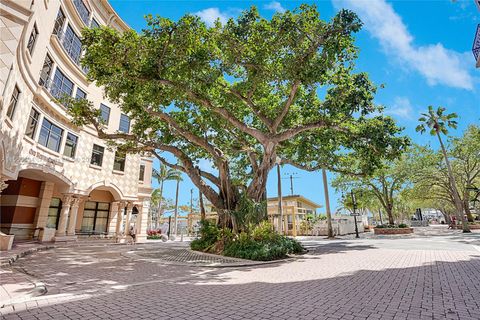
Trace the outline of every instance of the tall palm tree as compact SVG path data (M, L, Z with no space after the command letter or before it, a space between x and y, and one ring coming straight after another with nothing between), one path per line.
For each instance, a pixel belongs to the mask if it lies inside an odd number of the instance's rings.
M158 207L155 228L158 228L158 219L162 212L163 192L164 182L169 181L181 179L181 172L170 168L162 164L160 164L159 170L153 169L152 175L158 182L160 186L158 193Z
M448 128L457 129L457 123L454 119L458 117L455 113L445 114L446 108L440 107L436 110L430 105L427 113L422 113L422 115L419 119L420 124L417 126L416 131L423 134L428 128L432 136L436 135L439 141L448 171L449 180L452 191L458 218L462 220L463 233L471 232L463 213L463 205L459 195L452 169L448 157L447 152L441 137L441 134L448 135Z
M180 182L183 181L183 180L180 174L174 179L177 181L176 186L176 196L174 214L174 235L177 236L178 227L177 223L178 219L178 206L179 188Z

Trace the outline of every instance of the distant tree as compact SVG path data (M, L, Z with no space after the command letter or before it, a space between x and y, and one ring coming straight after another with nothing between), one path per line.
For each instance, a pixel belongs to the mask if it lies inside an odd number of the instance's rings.
M448 177L458 217L462 222L463 232L471 232L466 219L464 217L463 211L463 206L457 187L455 177L453 173L447 152L441 136L441 134L448 135L448 128L457 129L457 123L454 119L458 118L455 113L445 114L446 107L438 107L435 111L432 106L428 106L428 113L422 113L422 117L418 118L420 123L416 128L417 132L424 133L428 128L431 135L437 135L444 158L448 173Z
M181 176L181 172L177 170L169 168L163 164L160 164L159 169L153 169L152 174L153 178L155 178L160 185L160 189L155 189L153 193L152 198L158 199L157 206L158 210L157 211L156 220L155 218L156 223L155 228L159 228L157 224L159 218L162 214L163 194L164 186L164 182L167 181L178 180Z
M332 184L337 190L343 191L346 195L345 199L348 203L348 193L352 190L356 191L357 198L365 201L365 205L368 203L373 204L372 197L376 198L381 207L387 214L389 224L395 224L395 219L394 212L395 202L400 192L410 183L409 179L413 169L414 160L417 155L416 148L412 148L398 159L384 162L382 168L377 169L374 173L368 176L337 175Z

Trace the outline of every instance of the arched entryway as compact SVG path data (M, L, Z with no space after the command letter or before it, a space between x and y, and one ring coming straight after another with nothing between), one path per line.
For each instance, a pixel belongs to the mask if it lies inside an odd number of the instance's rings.
M37 239L44 241L52 240L58 227L61 208L64 195L69 193L72 187L72 183L60 173L55 172L51 173L36 167L32 167L19 172L17 179L13 180L6 180L7 186L2 192L0 215L0 226L2 232L15 235L15 241Z
M76 234L87 235L103 235L114 234L118 210L119 201L121 196L119 192L113 187L101 185L93 188L85 198L80 202L76 227Z

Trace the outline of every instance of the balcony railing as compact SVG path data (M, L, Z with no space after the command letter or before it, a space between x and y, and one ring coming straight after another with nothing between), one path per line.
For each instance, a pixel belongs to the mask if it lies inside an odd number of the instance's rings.
M73 0L73 2L82 20L85 24L85 25L89 26L90 14L89 10L87 8L83 2L82 0Z
M66 92L61 89L53 80L51 77L49 78L41 84L41 85L49 91L51 95L57 99L61 99L67 96L71 97L71 93Z
M79 68L80 66L80 68L84 74L88 74L88 68L81 65L80 61L81 59L81 49L82 51L81 43L77 43L70 41L66 35L66 31L62 31L64 32L59 32L55 35L57 36L59 41L65 50L68 55Z

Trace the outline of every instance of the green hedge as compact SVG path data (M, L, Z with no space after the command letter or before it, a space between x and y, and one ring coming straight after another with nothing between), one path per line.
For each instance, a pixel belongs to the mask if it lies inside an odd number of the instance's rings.
M219 253L227 256L245 259L265 261L274 260L284 258L289 254L302 253L304 249L299 242L291 238L280 235L274 231L272 226L267 222L263 222L254 227L249 228L250 232L245 232L235 235L228 229L220 229L214 225L206 221L202 223L200 231L200 238L196 239L191 242L191 249L206 252Z

